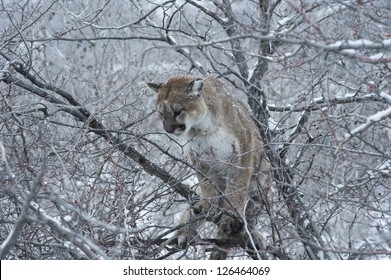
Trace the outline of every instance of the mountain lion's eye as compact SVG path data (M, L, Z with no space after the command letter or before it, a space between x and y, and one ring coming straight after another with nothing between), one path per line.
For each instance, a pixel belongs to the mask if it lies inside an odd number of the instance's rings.
M183 109L179 109L181 110L175 110L174 113L174 117L176 117L180 115L182 113Z

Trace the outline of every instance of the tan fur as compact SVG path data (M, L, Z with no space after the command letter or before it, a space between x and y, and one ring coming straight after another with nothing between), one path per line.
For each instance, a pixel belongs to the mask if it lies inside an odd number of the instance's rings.
M162 116L164 129L170 133L187 136L190 157L197 172L197 177L200 184L200 195L202 199L193 205L193 211L197 214L207 214L218 218L216 222L219 228L218 238L223 238L237 234L242 230L242 223L237 223L246 217L246 206L251 198L260 201L259 196L270 186L270 165L264 156L263 144L258 130L247 110L242 104L231 97L222 83L212 77L200 78L189 76L178 76L169 80L164 84L149 83L148 86L157 91L157 108ZM180 247L194 239L195 230L184 227L179 233L178 240ZM225 258L225 253L210 256L213 258ZM189 213L185 213L184 217L188 219Z

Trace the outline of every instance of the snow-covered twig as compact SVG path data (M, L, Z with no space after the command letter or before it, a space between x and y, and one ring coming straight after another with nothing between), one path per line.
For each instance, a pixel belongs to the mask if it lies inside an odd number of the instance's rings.
M360 133L364 131L374 124L383 120L390 116L391 116L391 107L390 107L386 109L368 117L367 118L365 123L355 128L345 135L346 138L349 139L353 138L355 136Z
M33 222L37 222L49 226L52 230L56 232L66 239L79 249L87 256L91 259L110 259L101 248L97 245L87 238L80 234L67 228L62 225L55 219L46 214L37 204L34 203L29 206L35 210L38 215L36 216L31 215L27 217L28 221Z
M345 138L338 146L335 152L335 154L337 154L344 144L351 139L361 133L368 129L368 128L374 124L379 122L391 116L391 106L386 109L381 111L366 118L366 122L351 130L347 133L345 134Z
M356 94L350 95L343 97L327 98L323 97L312 100L310 104L306 106L293 106L295 105L278 106L274 104L268 104L267 106L269 111L276 112L294 112L311 111L315 111L320 110L328 106L344 104L356 103L367 102L365 101L385 102L391 105L391 96L384 92L380 92L379 94L375 93L371 93L361 96L356 96Z

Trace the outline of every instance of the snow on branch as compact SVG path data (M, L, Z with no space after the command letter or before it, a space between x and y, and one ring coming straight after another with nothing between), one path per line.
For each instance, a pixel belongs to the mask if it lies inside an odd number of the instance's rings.
M91 259L109 259L105 252L96 244L91 240L83 235L65 227L56 219L47 214L37 203L31 202L29 205L36 215L30 215L25 218L30 222L37 222L46 225L56 232L72 244L87 256Z
M380 122L380 121L385 119L390 116L391 116L391 107L390 107L385 110L379 112L375 114L368 117L365 123L357 127L349 132L345 137L350 139L356 135L364 131L369 127L375 123Z
M391 50L391 39L385 39L377 41L372 41L367 39L349 40L341 40L329 44L320 40L300 39L289 37L285 32L279 33L272 33L265 35L261 35L258 33L250 33L231 36L219 39L202 42L198 42L195 44L186 44L176 45L176 47L183 48L215 46L220 44L237 40L250 38L253 39L274 42L281 42L294 45L304 45L322 50L328 52L334 52L346 56L359 59L365 62L371 63L390 62L391 60L391 54L383 52L376 53L369 55L362 55L359 51L364 51L372 50L374 51Z
M374 42L370 40L364 39L359 39L357 40L343 40L335 42L331 44L326 45L322 45L320 44L315 42L311 42L314 46L318 46L326 50L330 51L334 51L350 49L354 50L359 49L390 49L391 47L391 39L386 39L378 42Z
M391 96L383 92L378 94L376 93L372 93L361 96L356 96L356 94L352 95L348 95L344 97L329 98L323 97L315 99L307 106L296 106L291 104L284 106L278 106L274 104L268 104L268 110L275 112L294 112L311 111L315 111L320 110L328 106L338 105L343 104L357 103L369 101L373 101L378 102L387 103L391 105Z
M386 109L367 117L365 123L362 124L346 133L344 141L342 141L339 145L336 150L336 154L344 144L345 143L354 137L368 129L368 128L374 124L379 122L391 116L391 106ZM391 96L385 93L380 93L380 96L385 99L388 104L391 104Z
M249 38L257 39L261 40L278 41L292 44L301 45L306 45L322 49L326 51L333 52L340 52L344 50L386 50L391 49L391 39L386 39L375 42L373 41L364 39L339 41L329 44L322 42L313 40L303 39L297 39L286 36L284 33L270 34L262 36L257 33L250 33L246 34L242 34L238 35L211 41L199 43L196 45L180 45L183 47L187 46L188 47L208 46L233 40Z

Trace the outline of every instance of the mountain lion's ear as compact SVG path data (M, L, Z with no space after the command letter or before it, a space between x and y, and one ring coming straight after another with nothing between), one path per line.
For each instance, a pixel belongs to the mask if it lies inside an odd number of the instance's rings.
M202 93L203 88L204 84L204 80L202 79L197 79L193 81L189 84L189 85L187 89L188 94L195 97L200 96Z
M148 87L155 91L157 93L158 93L160 89L163 84L161 83L146 83Z

